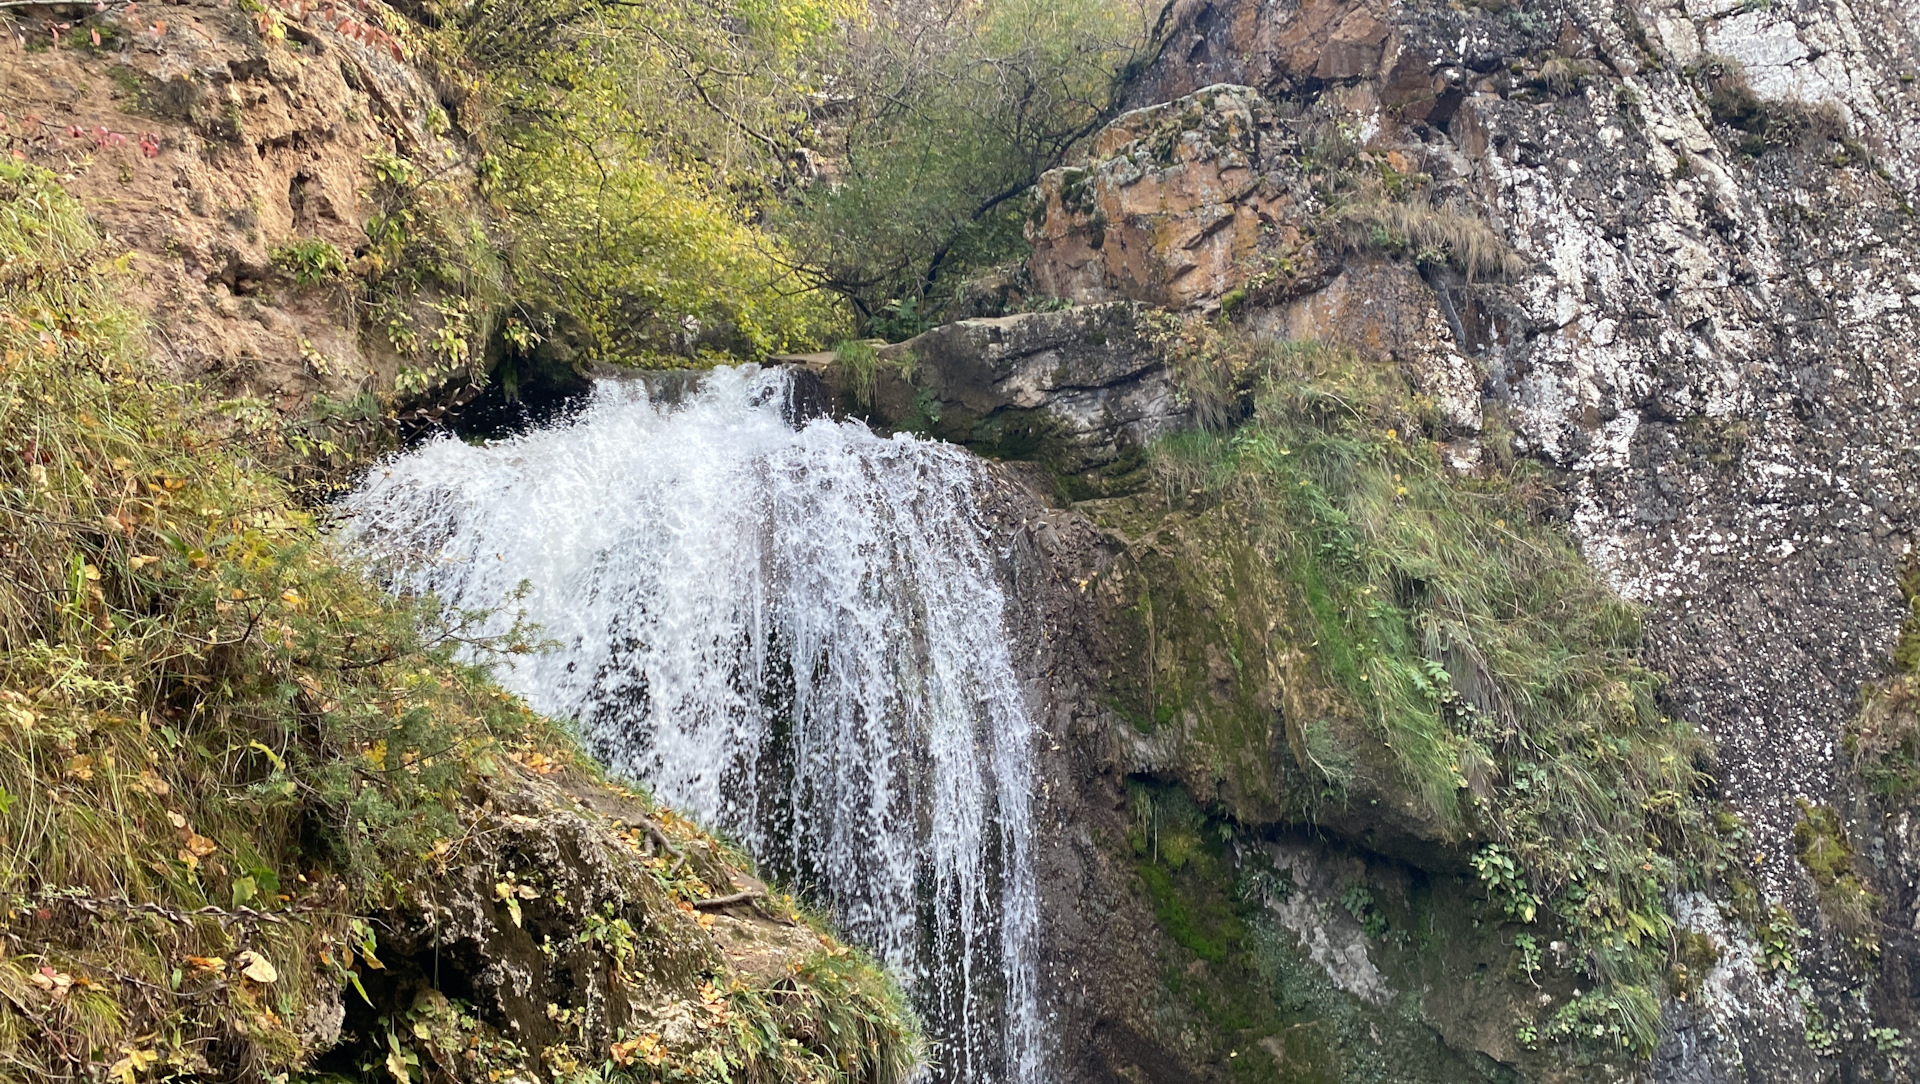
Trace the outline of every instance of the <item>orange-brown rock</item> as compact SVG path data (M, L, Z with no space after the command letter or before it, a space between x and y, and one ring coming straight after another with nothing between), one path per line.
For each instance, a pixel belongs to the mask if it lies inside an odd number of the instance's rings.
M340 397L391 386L401 360L377 328L364 334L365 306L342 284L300 285L273 263L275 249L292 241L324 242L348 261L367 246L369 155L385 150L434 166L446 177L467 176L471 155L449 132L439 94L420 69L397 58L398 45L359 15L298 14L292 7L250 12L230 2L190 1L103 14L75 29L33 12L0 46L0 152L54 169L100 223L114 251L132 254L128 297L150 322L153 355L181 379L212 378L222 390L266 399L284 410L298 410L320 393Z
M1128 113L1096 137L1087 165L1049 171L1038 185L1039 206L1027 230L1035 248L1030 264L1036 289L1045 295L1087 303L1123 298L1176 308L1217 308L1221 297L1244 285L1257 272L1260 254L1299 243L1297 195L1271 181L1269 162L1297 154L1297 143L1263 98L1246 87L1215 86L1173 102Z

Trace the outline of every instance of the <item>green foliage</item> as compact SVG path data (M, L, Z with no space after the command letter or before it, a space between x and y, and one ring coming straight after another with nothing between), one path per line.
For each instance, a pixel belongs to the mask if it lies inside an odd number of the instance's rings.
M1920 561L1914 561L1905 569L1898 585L1908 609L1892 654L1893 676L1863 690L1862 709L1845 731L1843 744L1870 790L1882 798L1900 800L1920 791Z
M1563 1008L1556 1034L1604 1038L1603 1046L1649 1051L1659 1015L1649 988L1663 970L1674 928L1664 900L1672 886L1697 880L1716 860L1719 843L1708 819L1698 734L1660 713L1654 699L1659 679L1637 661L1641 629L1636 612L1601 583L1562 534L1529 514L1529 468L1462 475L1423 434L1436 423L1392 366L1315 344L1266 344L1200 324L1164 327L1164 341L1201 416L1218 420L1217 428L1168 440L1157 453L1168 492L1250 508L1255 539L1294 586L1319 670L1366 729L1332 714L1325 721L1358 754L1375 742L1392 753L1404 792L1447 836L1488 839L1473 861L1495 906L1515 922L1546 909L1573 934L1583 967L1599 984L1579 1006Z
M1498 907L1509 919L1522 923L1533 923L1541 902L1528 887L1524 872L1509 853L1498 844L1486 844L1472 857L1471 863L1487 892L1491 903Z
M842 372L845 385L850 391L857 406L863 409L872 407L877 386L879 360L877 352L871 343L860 340L844 340L834 348L834 363Z
M834 19L853 12L838 0L779 0L775 2L610 4L584 0L484 0L461 9L451 21L446 49L469 69L479 126L492 149L484 184L506 219L508 258L519 306L546 332L587 358L657 364L707 354L754 356L825 342L841 325L837 307L797 273L786 245L755 222L804 124L807 98L820 90L814 57Z
M1531 983L1544 966L1543 956L1538 941L1531 935L1523 932L1514 934L1513 942L1516 952L1518 969Z
M1899 588L1908 610L1902 623L1892 658L1896 671L1903 674L1920 674L1920 558L1911 559L1900 580Z
M844 23L842 46L832 58L835 113L819 126L832 175L794 189L774 219L826 286L850 299L868 330L896 342L922 330L967 275L1021 252L1022 194L1114 113L1128 71L1146 59L1154 41L1152 19L1160 5L1128 0L987 0L941 7L879 0L865 18Z
M1879 953L1878 916L1880 900L1854 869L1854 851L1838 812L1830 807L1801 802L1802 817L1793 829L1796 854L1817 887L1819 909L1855 954L1870 961Z
M270 254L270 265L300 286L313 286L333 281L344 275L346 268L345 260L338 248L328 242L313 238L304 238L287 242L275 247Z
M1344 886L1339 902L1362 927L1368 937L1378 939L1385 935L1389 926L1386 917L1374 909L1374 896L1364 883L1355 881Z
M0 825L9 964L0 968L0 1046L8 1063L61 1078L99 1058L194 1071L211 1041L264 1072L298 1059L299 1041L289 1021L325 984L321 957L341 958L347 906L389 893L417 854L455 826L448 796L510 743L560 738L451 655L466 633L417 606L394 605L336 562L278 485L250 466L243 450L208 437L209 409L156 377L137 354L134 319L111 299L111 276L77 206L44 171L0 162L0 433L0 729L0 787L20 797ZM226 978L254 957L270 962L254 979Z
M359 264L372 305L372 325L422 377L418 386L395 388L406 399L459 374L475 379L511 287L486 218L468 187L427 170L403 155L378 150L367 158L375 181L369 193L376 210L367 223L368 251Z

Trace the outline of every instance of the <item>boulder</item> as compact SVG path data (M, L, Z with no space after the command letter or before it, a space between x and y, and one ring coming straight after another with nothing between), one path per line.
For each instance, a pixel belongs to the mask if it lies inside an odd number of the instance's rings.
M880 347L870 370L840 362L829 354L775 359L810 369L820 377L840 410L886 427L913 431L958 443L993 457L1033 460L1092 491L1099 491L1136 466L1148 441L1186 425L1191 408L1176 395L1164 359L1138 306L1123 302L949 323L904 343Z

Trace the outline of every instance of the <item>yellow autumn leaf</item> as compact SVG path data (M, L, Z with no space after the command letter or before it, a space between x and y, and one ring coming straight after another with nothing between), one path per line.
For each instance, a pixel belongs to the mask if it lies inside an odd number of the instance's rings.
M123 1055L110 1066L108 1072L108 1079L119 1084L134 1084L140 1074L148 1070L159 1061L159 1053L152 1049L125 1048Z
M209 838L197 833L190 833L185 842L184 849L198 858L204 858L214 853L218 848L217 844Z
M157 563L160 559L156 556L141 554L133 555L129 560L129 564L131 568L137 571L150 564Z

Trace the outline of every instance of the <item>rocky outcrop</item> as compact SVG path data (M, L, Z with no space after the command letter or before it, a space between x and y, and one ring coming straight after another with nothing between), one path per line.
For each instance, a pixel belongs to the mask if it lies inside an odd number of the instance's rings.
M129 253L128 301L151 322L151 352L176 378L210 378L219 388L297 416L320 396L344 401L361 392L391 390L402 365L429 371L437 366L395 345L393 335L430 339L439 326L477 340L480 332L435 308L442 297L398 298L375 320L348 266L369 249L367 226L387 208L374 201L376 155L434 163L434 183L453 191L470 182L474 154L453 129L439 89L372 13L348 6L238 5L199 0L144 10L61 17L55 5L25 10L19 33L0 40L0 151L56 170L97 219L115 253ZM409 218L388 223L403 229L424 224Z
M958 443L990 456L1038 461L1088 492L1100 491L1139 466L1141 454L1152 439L1185 426L1190 407L1176 396L1163 351L1137 305L1114 303L949 323L904 343L877 348L872 358L855 360L824 354L775 359L808 368L824 380L839 410L895 428L906 429Z
M1048 171L1041 179L1027 233L1034 249L1029 264L1035 289L1044 296L1081 300L1130 299L1173 308L1212 306L1245 282L1257 258L1298 248L1300 223L1311 217L1311 194L1279 180L1275 167L1298 158L1299 146L1290 129L1278 122L1271 104L1247 87L1220 86L1125 114L1097 136L1085 164Z
M1093 142L1089 161L1044 177L1029 234L1040 292L1090 306L1120 299L1233 318L1271 339L1337 342L1396 364L1432 405L1435 432L1465 475L1488 455L1532 457L1552 469L1558 507L1587 557L1649 621L1649 661L1668 673L1667 711L1697 723L1716 743L1716 780L1726 806L1740 817L1741 877L1794 916L1761 929L1724 895L1687 896L1686 1000L1669 1000L1664 1045L1640 1072L1659 1080L1907 1079L1920 838L1913 836L1902 681L1882 685L1908 603L1899 590L1920 508L1916 32L1894 3L1405 8L1367 2L1181 3L1165 57L1132 86L1138 108ZM1272 725L1287 676L1241 674L1236 637L1273 633L1273 607L1232 556L1205 542L1234 533L1137 513L1120 501L1011 514L1041 569L1017 596L1048 623L1035 642L1037 696L1050 704L1058 824L1050 871L1066 1047L1085 1051L1086 1080L1175 1080L1227 1073L1236 1049L1210 1049L1218 1024L1193 1007L1242 990L1223 955L1209 955L1201 876L1160 894L1135 861L1141 821L1192 799L1195 838L1226 829L1220 811L1284 824L1287 763ZM1264 1018L1222 1045L1265 1050L1265 1071L1284 1079L1372 1078L1339 1013L1359 1013L1373 1028L1422 1027L1453 1058L1441 1078L1555 1075L1494 1022L1520 1018L1482 977L1518 967L1468 932L1412 968L1362 937L1353 952L1339 919L1422 899L1427 921L1446 922L1438 853L1408 854L1407 841L1431 837L1367 803L1290 853L1285 830L1191 868L1230 880L1284 853L1295 884L1411 884L1401 903L1259 909L1293 935L1267 990L1327 985L1334 1010ZM1206 711L1129 717L1128 684L1177 676ZM1126 632L1146 614L1213 632L1176 659L1142 651ZM1871 885L1870 953L1858 918L1833 902L1850 877ZM1841 866L1809 860L1809 839L1837 831ZM1107 947L1102 932L1154 947L1151 963ZM946 332L986 372L980 332ZM1397 1061L1384 1078L1422 1078L1419 1057ZM1155 990L1142 1008L1097 990ZM1154 607L1118 581L1157 583ZM1377 1009L1418 1002L1390 1024ZM1324 872L1358 860L1365 878Z
M912 1056L911 1037L890 1029L888 993L844 959L849 951L797 916L790 898L772 893L708 836L632 792L536 762L539 770L507 775L471 816L470 832L442 847L406 900L367 928L380 931L361 956L359 986L334 998L318 1064L345 1071L388 1065L389 1055L433 1080L476 1081L549 1079L607 1062L639 1073L661 1065L730 1064L789 1079L805 1079L805 1063L819 1057L854 1079L887 1079L888 1069ZM865 1035L844 1026L850 1020L881 1025Z
M1040 712L1035 866L1041 888L1043 985L1051 1022L1050 1078L1074 1083L1387 1080L1423 1084L1511 1080L1517 1068L1547 1080L1549 1059L1520 1047L1511 1023L1541 995L1564 1000L1571 988L1564 975L1539 987L1507 981L1512 949L1483 916L1470 876L1448 864L1435 826L1398 807L1389 765L1360 763L1345 801L1321 804L1322 823L1302 819L1313 781L1297 769L1286 722L1325 707L1298 702L1322 689L1302 652L1287 649L1288 588L1228 523L1233 508L1169 514L1152 499L1106 498L1060 508L1056 479L1030 463L1001 463L979 499L1006 577L1013 656Z
M1883 679L1908 602L1898 589L1920 506L1915 315L1919 310L1920 48L1902 5L1550 4L1413 7L1334 0L1265 4L1194 1L1179 4L1167 53L1133 85L1137 111L1096 142L1088 164L1048 176L1031 230L1035 283L1071 302L1127 299L1231 316L1272 337L1337 341L1395 362L1432 401L1455 468L1470 473L1485 454L1530 456L1552 469L1574 538L1620 592L1647 607L1651 661L1671 677L1664 704L1714 738L1720 795L1743 824L1743 859L1765 904L1789 907L1805 937L1775 922L1767 936L1794 950L1791 967L1718 897L1682 900L1704 982L1691 1000L1668 1003L1666 1040L1646 1072L1659 1081L1902 1079L1917 1008L1912 983L1920 841L1900 786L1859 777L1860 748L1887 749L1885 711L1856 727L1861 694ZM1244 808L1255 775L1234 760L1273 736L1254 732L1206 771L1126 720L1085 710L1082 735L1098 750L1074 778L1178 779L1189 793ZM1194 1066L1178 1025L1096 999L1079 1003L1112 1021L1110 1078L1177 1079ZM1112 900L1127 876L1123 823L1086 814L1113 834L1081 844L1077 873L1090 901ZM1112 549L1077 566L1067 582L1093 594L1091 570L1179 544L1088 506ZM1476 1050L1530 1076L1524 1058L1487 1030L1485 1012L1420 1017L1458 1051ZM1837 809L1853 872L1807 865L1812 810ZM1875 895L1871 953L1832 896L1838 876L1864 877ZM1194 608L1227 628L1260 596L1226 571ZM1089 689L1149 665L1118 648L1086 662ZM1192 916L1155 905L1153 927L1194 952ZM1361 1002L1374 987L1365 970L1332 963L1322 973ZM1307 1059L1300 1078L1331 1079L1358 1071ZM1112 633L1128 622L1124 609L1081 618ZM1195 677L1218 669L1202 654L1181 663Z

